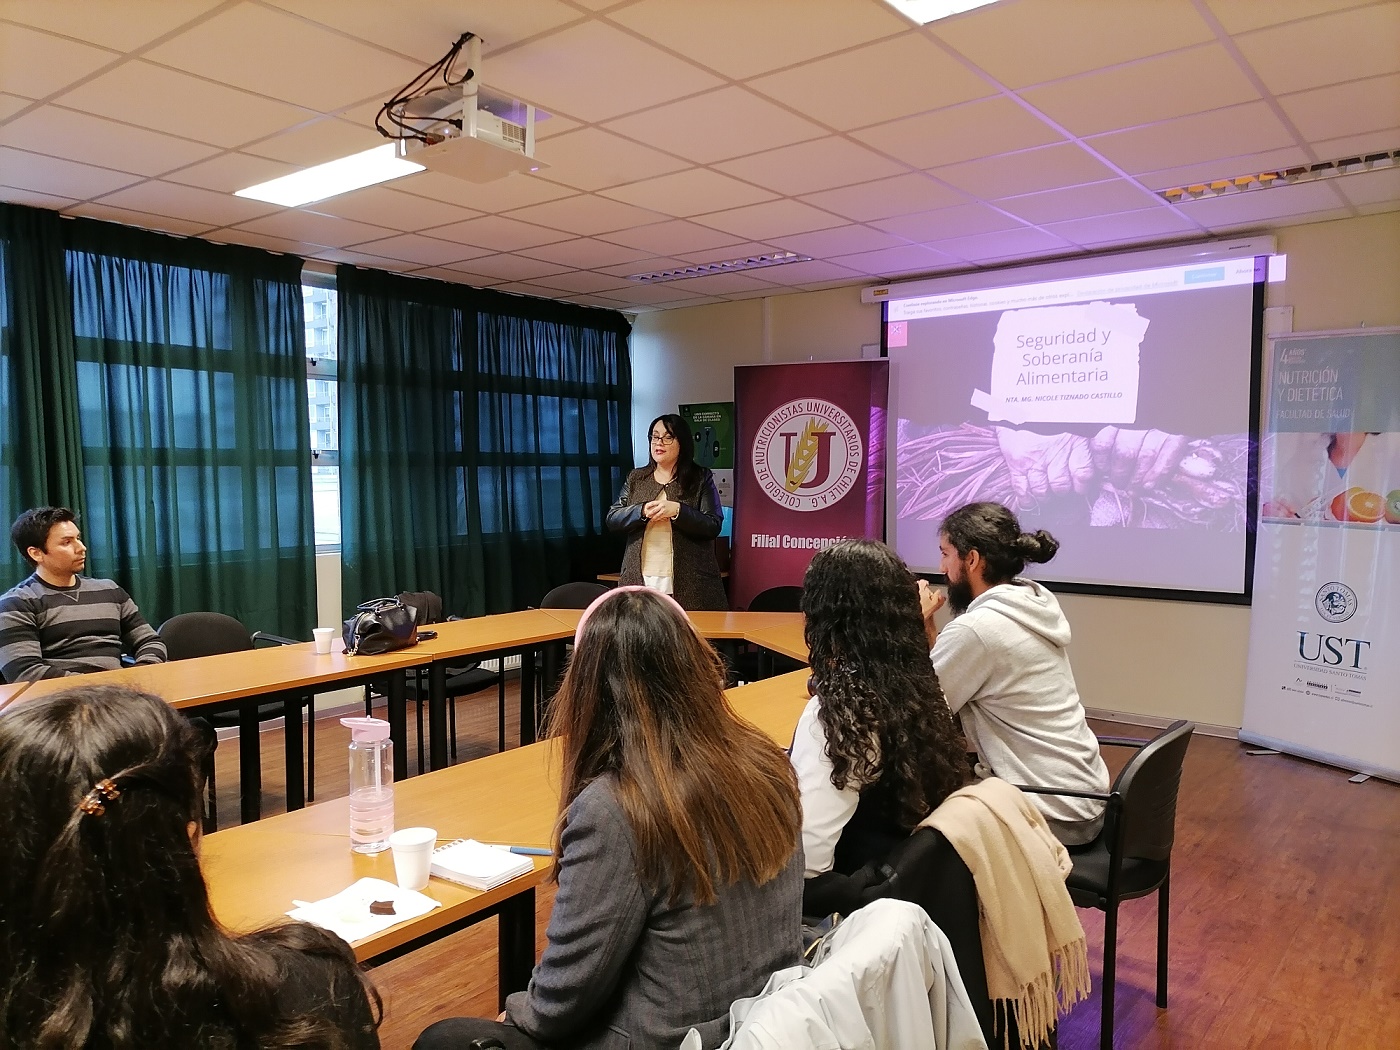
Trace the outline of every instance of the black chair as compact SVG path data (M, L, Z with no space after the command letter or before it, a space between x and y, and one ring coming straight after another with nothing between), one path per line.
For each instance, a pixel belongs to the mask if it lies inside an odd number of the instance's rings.
M750 602L748 612L801 612L802 587L786 585L769 588L756 595Z
M753 681L802 668L806 664L788 657L771 653L758 647L743 645L734 666L734 677L740 681ZM788 613L801 611L802 587L785 585L766 589L753 597L748 607L748 612L771 612Z
M174 661L250 650L259 645L294 645L294 640L264 632L249 632L244 624L234 617L215 612L190 612L176 615L162 623L157 632L166 647L168 659ZM306 761L307 801L314 801L314 697L309 695L303 699L308 709ZM206 830L215 830L217 826L217 809L212 748L207 757L204 771L208 787L208 806L205 819ZM236 710L212 710L202 715L215 729L239 726L239 715ZM262 722L281 717L286 713L282 702L258 704L258 721Z
M1073 867L1066 884L1076 906L1100 909L1105 915L1100 1050L1112 1050L1118 908L1121 901L1158 893L1157 985L1156 1002L1159 1009L1167 1007L1167 986L1170 870L1178 792L1184 759L1195 727L1190 721L1178 720L1150 740L1119 737L1098 737L1101 745L1135 748L1137 752L1120 771L1109 794L1062 790L1047 786L1027 786L1022 789L1032 793L1101 799L1107 803L1103 828L1093 842L1070 848Z
M539 608L544 609L565 609L582 610L610 589L602 584L588 581L574 581L552 588L541 600ZM542 711L557 690L570 646L569 642L547 643L541 650L541 671L539 678L543 701Z

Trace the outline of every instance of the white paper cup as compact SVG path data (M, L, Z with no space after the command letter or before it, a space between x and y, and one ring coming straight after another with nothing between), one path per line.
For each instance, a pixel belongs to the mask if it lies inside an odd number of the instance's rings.
M436 829L421 827L400 829L391 835L389 841L393 856L397 882L400 887L407 890L422 890L428 885L432 855L437 841Z
M332 640L336 630L331 627L318 627L313 629L315 652L328 655L331 651Z

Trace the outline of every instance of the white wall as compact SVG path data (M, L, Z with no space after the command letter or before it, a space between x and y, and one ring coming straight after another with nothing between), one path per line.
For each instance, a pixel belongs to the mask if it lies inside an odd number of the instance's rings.
M1204 723L1233 727L1241 725L1249 617L1247 608L1189 603L1066 595L1062 601L1074 631L1073 662L1086 707L1163 718L1185 717ZM680 403L733 399L733 366L758 362L859 357L861 345L879 340L879 307L861 304L857 287L642 314L636 318L631 344L634 373L634 445L644 450L646 422ZM1268 306L1293 306L1295 332L1400 324L1400 213L1390 213L1276 230L1279 251L1288 254L1288 281L1270 287Z

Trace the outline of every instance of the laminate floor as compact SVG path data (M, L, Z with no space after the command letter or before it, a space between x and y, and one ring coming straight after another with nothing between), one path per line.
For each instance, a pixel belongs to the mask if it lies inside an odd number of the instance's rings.
M1192 742L1183 779L1174 855L1169 1009L1159 1011L1154 1003L1156 896L1124 904L1120 917L1115 1045L1122 1050L1204 1050L1265 1047L1275 1050L1390 1050L1400 1046L1400 787L1378 779L1354 786L1339 770L1284 756L1249 757L1235 741L1197 736ZM453 1015L495 1015L496 924L490 920L372 971L387 1006L381 1037L386 1050L405 1048L433 1020ZM1061 1050L1090 1050L1098 1046L1102 914L1084 910L1095 993L1060 1023ZM459 761L492 752L496 745L496 693L490 691L458 701ZM316 730L318 800L345 794L348 733L333 718L322 718ZM278 812L285 804L280 730L264 732L264 812ZM227 740L218 750L219 813L224 824L237 819L237 745ZM540 947L553 894L546 886L537 894ZM416 765L415 723L410 710L410 765ZM516 683L509 683L507 711L516 711ZM1131 728L1104 725L1102 731L1137 736ZM519 738L513 714L508 717L507 740Z

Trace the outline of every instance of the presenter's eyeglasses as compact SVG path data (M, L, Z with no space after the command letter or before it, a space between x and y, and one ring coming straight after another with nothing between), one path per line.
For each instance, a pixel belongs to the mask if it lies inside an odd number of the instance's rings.
M674 434L654 432L651 436L651 444L658 445L668 446L676 443L678 439Z

